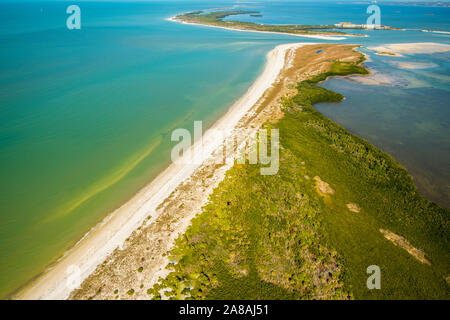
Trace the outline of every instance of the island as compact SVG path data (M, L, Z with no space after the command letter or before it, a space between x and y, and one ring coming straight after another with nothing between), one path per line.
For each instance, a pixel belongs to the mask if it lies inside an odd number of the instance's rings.
M247 31L267 32L274 33L282 33L294 35L311 36L349 36L364 37L367 35L351 34L340 31L337 29L343 29L337 25L276 25L258 24L256 23L230 20L223 20L226 18L231 16L247 14L255 16L259 14L259 11L230 10L231 11L215 11L211 12L195 11L177 15L169 20L190 24L194 24L218 27L230 29L234 30ZM348 29L363 29L359 26L355 25L355 28L345 28Z

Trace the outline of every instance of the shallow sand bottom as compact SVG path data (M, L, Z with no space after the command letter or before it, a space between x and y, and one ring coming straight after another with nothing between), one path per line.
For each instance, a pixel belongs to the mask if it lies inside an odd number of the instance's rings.
M438 43L426 42L428 43L409 43L387 44L382 46L372 47L368 47L368 49L376 51L379 54L386 55L401 56L401 53L408 54L428 54L433 53L450 51L450 45L446 44Z

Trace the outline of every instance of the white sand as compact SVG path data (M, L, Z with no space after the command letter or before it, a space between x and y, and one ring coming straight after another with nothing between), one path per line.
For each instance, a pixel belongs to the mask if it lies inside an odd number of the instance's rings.
M329 40L343 40L347 38L345 37L341 36L337 36L315 35L306 35L289 33L275 32L264 31L250 30L239 29L233 28L229 28L220 26L216 26L194 23L190 23L182 21L175 19L175 15L174 17L167 18L166 20L169 21L190 25L200 26L212 28L217 28L234 31L243 32L252 32L261 33L274 34L287 35L318 39ZM354 36L352 35L345 35L348 36Z
M41 276L27 286L14 296L15 299L64 299L68 298L72 290L67 284L68 278L67 272L71 266L77 266L81 270L80 281L86 279L116 248L121 246L124 242L144 221L149 216L154 218L156 214L156 208L175 190L177 186L190 176L200 164L177 164L173 163L149 184L124 205L109 215L99 224L86 234L78 243ZM264 93L276 80L285 63L285 58L288 50L296 48L307 43L279 45L267 54L267 63L263 72L241 98L233 104L229 111L212 126L212 128L204 133L203 140L203 146L206 151L205 158L210 157L213 152L221 146L225 137L218 137L211 129L219 129L230 132L260 98Z

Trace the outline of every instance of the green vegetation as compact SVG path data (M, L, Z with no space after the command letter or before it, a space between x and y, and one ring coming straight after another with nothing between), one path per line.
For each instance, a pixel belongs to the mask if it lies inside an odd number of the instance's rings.
M310 176L319 176L336 190L336 194L322 200L323 239L329 248L335 248L339 254L339 261L345 270L343 279L347 289L354 293L356 298L379 298L394 299L421 298L425 299L449 297L449 288L445 280L449 273L449 211L438 206L421 197L406 170L391 157L322 115L312 107L312 103L340 100L336 93L313 84L324 79L323 75L298 84L299 94L284 104L288 109L285 116L279 123L281 144L297 157L308 164ZM386 240L379 231L380 228L387 229L408 239L414 246L423 249L433 264L431 267L419 262L405 251ZM368 265L379 265L382 272L382 290L367 290L365 283L365 271ZM355 67L349 68L335 65L326 76L343 75L342 70L347 69L351 73L365 73ZM360 213L351 213L345 205L349 203L356 203L362 209ZM308 100L305 96L313 96Z
M141 267L143 266L139 267L137 271L140 273L143 271L143 267Z
M131 289L126 293L130 296L132 296L135 292L135 290L133 289Z
M329 71L317 75L310 79L301 82L299 85L307 83L310 84L316 84L327 79L328 77L337 76L343 76L351 74L369 74L368 70L352 62L347 62L337 61L332 64ZM318 99L322 101L331 102L326 99L322 99ZM320 90L320 87L316 87L316 90ZM304 95L302 94L297 95L297 97ZM360 64L364 61L360 59ZM337 102L333 100L332 102ZM364 58L362 55L362 59ZM311 103L314 104L315 102Z
M420 196L407 171L390 156L327 118L314 109L313 104L320 102L337 102L343 99L342 95L316 85L330 76L341 76L355 73L366 74L367 70L351 62L335 62L328 72L297 84L298 94L291 98L285 98L280 102L285 115L275 126L280 132L280 170L275 176L262 176L258 165L236 165L228 171L226 177L214 191L202 213L195 218L185 234L179 237L169 255L174 264L169 264L170 274L146 292L155 299L161 299L161 294L170 299L415 299L449 299L449 287L445 279L449 274L449 211L430 202ZM408 239L415 247L423 249L432 266L422 264L407 252L391 243L379 232L380 228L387 229ZM381 290L368 290L366 268L371 265L378 265L381 269ZM321 194L316 187L316 175L329 184L335 194ZM350 202L362 209L358 213L350 211L347 206Z
M341 35L345 35L345 33L340 31L329 31L331 30L338 29L333 25L267 25L248 22L236 21L223 21L224 18L235 15L250 14L253 16L261 16L258 11L253 11L233 10L231 11L217 11L206 13L202 11L196 11L183 14L176 16L176 19L186 22L210 25L238 29L259 31L268 32L277 32L295 34L318 34Z

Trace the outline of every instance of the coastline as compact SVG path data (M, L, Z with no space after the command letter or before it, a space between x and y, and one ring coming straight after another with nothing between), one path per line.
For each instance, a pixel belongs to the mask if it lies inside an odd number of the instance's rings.
M361 37L358 35L350 35L346 34L345 36L337 36L315 35L306 35L289 33L277 32L262 31L252 30L247 30L234 28L230 28L219 26L195 23L191 23L183 21L177 20L175 16L165 19L168 21L184 24L189 25L201 26L205 27L216 28L233 31L244 32L252 32L259 33L274 34L294 36L310 38L325 40L345 40L347 36ZM360 35L364 37L367 37L367 35Z
M306 44L300 43L279 45L268 53L266 65L263 72L255 81L243 96L233 104L229 110L208 130L203 134L203 146L207 156L201 164L179 164L173 163L133 197L133 198L110 214L100 223L93 228L71 249L43 273L13 295L12 299L67 299L71 294L74 288L69 288L67 284L71 279L72 273L68 272L73 265L79 268L79 278L80 284L91 275L99 265L103 263L117 248L121 249L130 235L147 221L153 221L158 218L160 205L172 194L177 187L190 178L192 174L208 160L214 152L219 149L224 140L214 135L213 129L220 129L231 133L241 119L245 117L265 93L279 78L279 74L285 66L286 55L289 51ZM186 219L179 229L171 231L175 237L179 232L183 232L189 223L190 219ZM201 196L206 200L210 194L206 192ZM223 167L223 174L230 165L228 164ZM190 148L196 148L196 144Z

